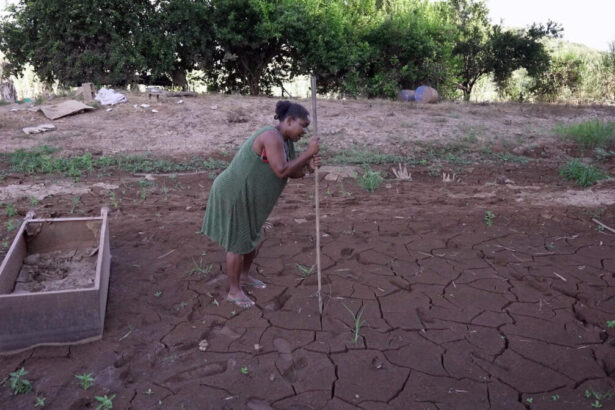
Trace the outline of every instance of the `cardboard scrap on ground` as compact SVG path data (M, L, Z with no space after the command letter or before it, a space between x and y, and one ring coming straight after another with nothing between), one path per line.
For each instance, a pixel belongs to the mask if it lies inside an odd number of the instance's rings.
M49 123L45 123L47 124L42 124L37 126L27 127L23 128L24 133L27 134L35 134L53 130L56 128L54 124Z
M54 120L66 116L78 113L85 110L94 110L95 108L87 105L75 100L68 100L58 104L48 105L44 105L39 108L48 119Z

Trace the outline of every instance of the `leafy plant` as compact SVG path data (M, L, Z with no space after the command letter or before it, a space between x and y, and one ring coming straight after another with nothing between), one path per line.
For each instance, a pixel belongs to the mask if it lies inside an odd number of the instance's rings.
M384 179L379 171L374 171L366 167L364 172L362 176L358 177L358 182L361 187L369 192L375 191L380 185Z
M80 375L75 375L75 377L79 380L79 384L80 386L83 390L87 390L94 384L95 378L92 377L92 373L84 373Z
M30 196L29 199L30 204L33 206L37 206L39 204L39 200L35 197L34 196Z
M154 293L154 297L158 297L157 298L162 296L163 292L161 291L157 291Z
M6 222L6 226L7 232L11 232L13 230L18 226L15 220L11 219Z
M242 367L241 366L240 372L244 375L248 375L249 373L248 367L246 366Z
M300 275L304 277L304 278L307 277L312 274L314 269L316 265L313 265L309 267L300 264L296 264L296 265L300 272Z
M560 175L566 179L575 181L580 187L587 187L593 185L600 180L605 179L609 176L597 168L583 163L577 159L574 159L569 161L564 165L559 168Z
M35 403L34 407L45 407L45 403L46 399L45 397L36 397L35 399Z
M115 191L110 191L110 195L109 193L110 199L111 204L115 210L116 209L119 207L119 201L116 195Z
M353 323L354 327L353 332L353 337L350 341L354 344L357 344L360 336L360 328L367 322L361 319L362 315L364 311L364 307L358 310L357 315L349 308L345 304L343 305L349 312L353 318Z
M14 372L9 373L10 379L10 387L14 395L25 394L32 390L32 383L27 379L25 377L28 373L23 367L18 370Z
M615 320L608 320L606 323L607 327L610 328L615 328Z
M492 211L488 210L485 213L484 221L487 226L490 227L493 225L493 220L496 216Z
M117 396L114 394L109 397L107 395L101 396L95 396L95 400L99 402L99 403L95 409L96 410L98 410L105 409L105 410L114 408L113 407L113 399Z
M11 218L16 215L17 212L16 211L12 203L7 203L5 206L5 213L8 218Z
M560 125L555 128L555 132L563 138L570 139L586 148L615 146L615 122L605 121L597 119L589 119L576 124L566 125Z
M71 199L71 205L70 214L72 214L76 211L75 210L81 203L80 197L74 197L72 198Z

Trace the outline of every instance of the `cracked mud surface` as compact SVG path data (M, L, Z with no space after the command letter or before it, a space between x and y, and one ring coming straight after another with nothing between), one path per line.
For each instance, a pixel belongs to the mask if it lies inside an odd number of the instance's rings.
M313 180L291 181L270 218L272 228L266 232L253 272L268 285L267 289L250 291L257 307L244 311L225 301L224 252L215 244L194 232L199 229L211 180L205 175L158 177L145 200L139 199L140 186L121 175L105 177L105 182L118 184L119 209L111 209L110 226L113 259L104 337L99 342L67 347L42 347L0 358L0 380L23 365L37 395L45 396L48 409L94 408L93 395L116 394L114 409L592 409L586 390L604 393L615 390L615 330L605 324L615 318L615 235L597 229L591 215L615 227L614 205L606 203L590 207L540 199L560 197L574 188L557 180L557 170L535 163L505 170L522 189L490 184L503 169L476 168L456 186L419 172L412 182L390 181L371 194L361 190L354 181L321 183L322 272L325 307L322 317L318 314L316 274L303 274L296 265L311 266L314 262ZM11 396L7 383L0 387L0 409L32 409L35 395ZM71 207L70 197L54 196L41 201L36 213L43 216L51 209L65 215ZM106 191L95 190L81 197L84 214L96 214L109 197ZM87 391L80 390L74 375L92 372L97 382ZM362 325L356 344L351 343L353 319L348 309L355 313L362 309ZM594 188L595 192L613 191L613 181ZM496 214L491 227L484 222L487 209ZM17 206L21 213L30 207L25 198ZM615 407L615 399L601 401L604 408ZM160 187L170 188L167 196Z

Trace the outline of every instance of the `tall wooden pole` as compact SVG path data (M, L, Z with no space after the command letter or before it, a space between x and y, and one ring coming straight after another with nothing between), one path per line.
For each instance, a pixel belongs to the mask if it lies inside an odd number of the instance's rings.
M316 224L316 261L318 285L318 293L319 313L322 315L323 308L321 286L322 286L321 275L320 238L320 229L319 206L319 176L318 167L316 167L314 172L315 178L315 196L314 194L315 202ZM316 76L312 75L311 79L312 97L312 119L313 135L318 137L317 116L317 108L316 85Z

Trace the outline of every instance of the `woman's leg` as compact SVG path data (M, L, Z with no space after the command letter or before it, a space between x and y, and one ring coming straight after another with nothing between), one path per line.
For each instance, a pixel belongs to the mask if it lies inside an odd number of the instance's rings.
M227 272L229 279L229 288L228 299L241 307L246 308L251 307L254 303L243 291L240 287L240 278L244 265L245 255L232 253L233 252L227 252L226 256L227 268Z
M249 273L252 263L257 255L260 248L259 246L247 254L243 255L243 268L241 276L240 283L249 286L260 289L266 288L266 284L260 280L254 277Z

